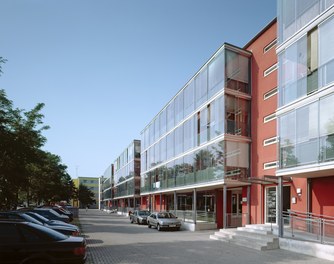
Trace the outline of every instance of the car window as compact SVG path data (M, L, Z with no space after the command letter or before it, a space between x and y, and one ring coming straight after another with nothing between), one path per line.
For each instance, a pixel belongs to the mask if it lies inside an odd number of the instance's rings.
M19 243L21 240L21 238L19 234L15 224L5 223L1 223L0 226L0 244L5 243L3 244L12 243Z
M24 225L21 226L22 228L27 229L36 234L42 239L47 240L53 240L57 241L66 239L67 237L67 236L63 234L49 228L31 223L30 224L26 226Z
M22 235L23 235L24 240L29 243L30 242L35 242L39 241L48 240L46 237L46 239L42 237L37 233L27 228L26 226L22 225L21 227L20 225L20 230Z
M148 216L149 214L149 212L147 211L141 211L140 210L139 215L144 216Z

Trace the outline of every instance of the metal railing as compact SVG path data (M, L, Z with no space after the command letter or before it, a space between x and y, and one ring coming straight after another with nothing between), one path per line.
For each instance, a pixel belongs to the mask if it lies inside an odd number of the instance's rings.
M282 216L284 223L284 237L291 237L303 240L315 241L317 242L329 244L334 244L334 217L330 216L316 214L309 212L304 212L287 210L289 211L283 211Z

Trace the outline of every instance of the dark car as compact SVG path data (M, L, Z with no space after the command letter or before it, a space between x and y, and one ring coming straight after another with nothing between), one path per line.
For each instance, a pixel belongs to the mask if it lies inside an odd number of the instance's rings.
M0 212L0 218L2 219L6 219L10 220L13 219L20 220L37 224L50 228L59 232L66 235L76 236L80 235L79 228L75 226L55 225L48 225L47 222L42 222L32 217L26 213L19 212L15 211L11 212Z
M155 212L157 213L153 213L148 216L147 221L148 227L151 228L152 226L156 227L158 231L161 231L163 229L173 229L180 230L181 225L181 221L173 214L169 212Z
M86 243L85 238L79 237L67 236L58 232L40 225L27 222L20 222L4 220L0 220L0 260L2 264L16 263L25 264L50 263L54 264L77 263L85 263L86 257Z
M133 223L142 224L146 224L147 222L147 218L150 214L150 212L146 210L135 210L134 212L130 214L130 222Z
M69 221L72 222L73 220L73 213L61 207L55 206L43 206L38 208L51 209L57 212L58 214L67 216L68 218L69 216Z
M62 221L66 223L69 223L69 217L65 215L61 215L52 209L50 208L36 208L32 210L32 211L37 213L45 217L46 217L51 220L57 220Z
M78 229L79 231L79 228L75 225L56 220L51 220L35 212L27 211L25 213L39 221L43 223L44 224L50 225L63 226L67 226Z

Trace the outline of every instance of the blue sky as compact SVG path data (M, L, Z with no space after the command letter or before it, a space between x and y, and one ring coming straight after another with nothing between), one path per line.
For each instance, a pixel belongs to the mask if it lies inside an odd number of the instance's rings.
M226 42L242 47L276 16L276 0L228 1L218 0L51 0L0 0L0 56L9 60L3 67L4 74L0 77L0 89L4 89L16 107L29 110L41 101L46 104L43 112L45 116L44 122L52 127L44 133L48 140L44 149L60 156L63 163L68 166L68 172L74 179L78 176L101 176L105 170L128 145L132 139L140 139L140 132L225 41Z

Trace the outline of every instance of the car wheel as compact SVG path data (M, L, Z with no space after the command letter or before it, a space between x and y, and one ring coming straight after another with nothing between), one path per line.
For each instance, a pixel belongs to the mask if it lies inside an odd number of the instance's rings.
M130 222L133 223L133 219L132 217Z
M151 228L151 226L149 222L148 223L148 228Z
M137 224L140 225L141 224L139 219L137 219Z
M159 224L157 224L157 230L160 231L161 231L161 228Z

